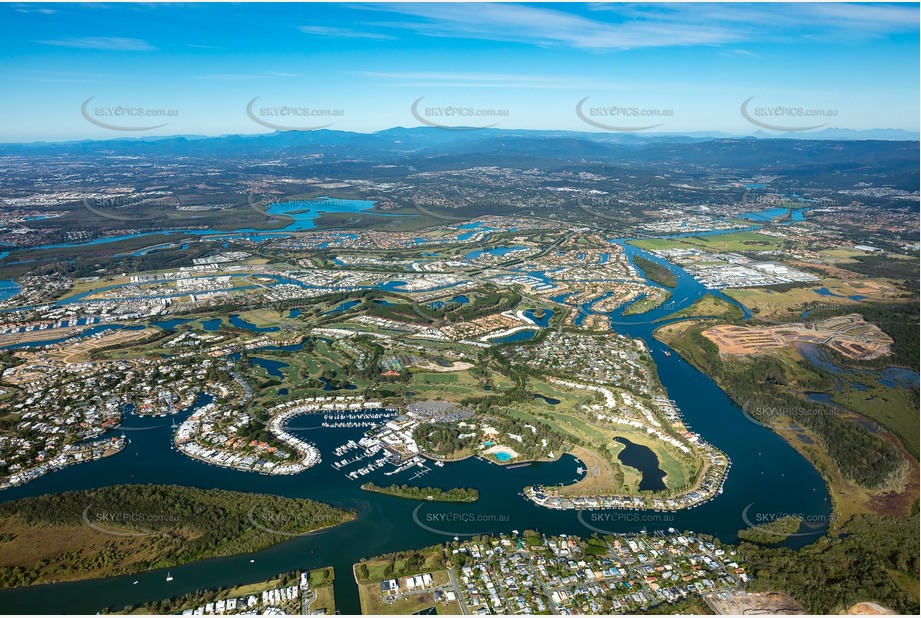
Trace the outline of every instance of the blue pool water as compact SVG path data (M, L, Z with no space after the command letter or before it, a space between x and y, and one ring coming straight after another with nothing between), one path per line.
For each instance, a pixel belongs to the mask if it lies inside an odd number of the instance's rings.
M494 454L497 460L501 462L506 462L512 459L512 456L507 453L503 452L498 452Z

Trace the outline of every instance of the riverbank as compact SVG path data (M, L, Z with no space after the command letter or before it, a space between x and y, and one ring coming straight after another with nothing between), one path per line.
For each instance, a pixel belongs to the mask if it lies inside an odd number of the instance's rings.
M299 535L338 525L355 517L354 513L311 500L221 490L161 485L118 485L99 489L51 494L0 504L0 537L5 548L0 558L0 586L8 587L103 577L175 566L208 558L257 551ZM96 549L101 546L108 547L102 558Z
M832 414L833 410L805 400L791 400L787 403L753 404L752 393L759 392L752 386L739 391L749 393L748 400L738 402L747 418L752 422L770 428L806 459L823 478L829 489L833 510L832 527L836 528L855 515L863 514L908 516L919 496L918 477L918 463L905 451L894 434L883 429L871 435L857 428L864 440L883 440L899 451L905 470L899 476L899 487L884 486L875 489L846 476L841 469L841 462L829 451L828 436L823 436L804 422L813 417L820 419L825 416L842 423L857 423L841 413ZM695 366L699 371L706 372L710 363L704 347L706 340L699 333L706 323L699 321L687 321L658 328L655 333L656 338L670 345L687 361ZM740 387L730 379L736 374L725 368L727 363L736 362L726 358L718 365L724 369L713 373L712 377L729 396ZM755 415L756 409L745 410L744 408L764 408L778 411L760 421ZM837 457L859 457L858 453L847 450L842 453L839 448ZM757 401L769 402L773 401L766 390Z
M68 445L64 447L61 453L49 460L29 469L17 471L4 478L0 478L0 490L24 484L34 480L46 474L64 469L69 466L93 461L114 455L121 452L127 444L127 438L120 436Z

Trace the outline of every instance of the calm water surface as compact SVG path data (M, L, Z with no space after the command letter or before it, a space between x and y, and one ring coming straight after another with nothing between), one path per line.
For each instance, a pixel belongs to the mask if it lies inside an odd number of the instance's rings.
M455 536L539 529L548 533L591 534L576 511L554 511L534 505L519 494L525 485L570 483L578 478L580 462L569 454L556 461L509 469L474 458L434 468L421 479L409 481L416 469L386 477L383 469L353 482L331 467L334 447L361 436L361 429L324 429L318 416L307 415L291 420L292 431L317 444L324 462L299 475L280 477L263 476L200 464L171 449L169 420L127 417L125 428L146 430L126 432L132 443L117 456L64 469L17 488L0 492L0 500L125 483L172 483L204 488L218 488L316 499L358 512L358 519L333 529L287 541L259 553L208 560L169 569L175 580L166 583L164 570L134 575L0 591L0 604L7 613L94 613L107 606L120 607L205 589L257 581L285 571L333 565L338 573L335 582L337 606L344 614L361 611L350 567L361 558L402 549L417 548L449 540ZM610 315L615 331L642 339L648 344L669 397L676 401L691 429L728 454L733 463L722 494L700 507L674 513L644 512L640 521L610 523L608 532L617 533L674 529L711 533L731 542L743 526L742 513L799 513L826 521L831 508L827 491L818 471L776 434L748 421L716 384L674 353L665 357L666 346L652 337L654 315ZM477 487L481 500L469 505L423 503L364 492L358 486L368 480L381 484L406 483L443 487ZM679 279L669 312L687 307L707 291L678 267L669 266ZM814 535L791 538L790 546L802 545L820 537L821 528ZM627 255L661 260L627 245Z

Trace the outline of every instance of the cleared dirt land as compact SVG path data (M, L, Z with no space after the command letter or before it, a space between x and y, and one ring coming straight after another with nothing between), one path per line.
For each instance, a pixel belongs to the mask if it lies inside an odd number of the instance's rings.
M848 358L856 360L868 360L889 354L893 340L875 325L865 322L860 314L849 314L809 325L800 323L766 327L747 327L727 325L716 326L701 333L718 346L722 354L741 355L755 354L771 348L779 348L795 343L809 343L826 345Z
M717 614L726 615L791 615L804 614L805 610L800 604L787 594L777 592L763 593L733 592L716 592L703 596L704 600Z

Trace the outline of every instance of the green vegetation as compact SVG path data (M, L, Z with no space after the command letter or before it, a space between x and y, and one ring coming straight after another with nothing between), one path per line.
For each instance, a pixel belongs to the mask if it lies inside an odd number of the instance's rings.
M707 293L696 301L691 305L681 310L659 319L658 321L670 320L675 318L690 317L709 317L732 321L741 320L744 316L744 312L736 305L711 293Z
M706 236L693 236L669 239L654 239L632 240L628 243L648 251L672 248L688 248L707 249L719 252L724 251L740 252L779 249L795 244L780 238L765 235L754 231L739 232Z
M108 576L174 566L202 559L257 551L289 539L294 535L336 525L353 518L354 514L311 500L219 490L159 485L118 485L110 487L27 498L0 504L0 531L6 540L0 543L0 587L14 587L55 580Z
M743 540L764 545L774 545L779 544L798 531L803 521L802 517L790 515L741 530L738 533L738 537Z
M359 584L364 584L376 582L389 578L396 578L418 574L427 570L445 569L444 547L437 545L419 550L400 551L359 562L354 568L356 579Z
M635 264L642 270L647 278L660 285L673 288L677 285L677 277L668 268L642 256L636 256L634 259Z
M469 488L454 488L446 490L432 487L417 487L406 485L393 485L382 487L370 482L360 486L364 490L392 496L416 500L427 500L441 502L473 502L479 499L479 493L477 489Z
M520 294L512 290L500 290L490 285L478 289L466 294L469 302L463 303L440 301L433 301L426 304L417 306L417 308L422 315L431 316L431 320L443 320L449 322L461 322L468 321L484 316L509 310L515 307L521 302L522 298Z
M826 451L842 474L862 487L873 489L883 489L899 483L905 470L905 463L897 448L879 436L867 432L853 420L843 417L837 409L820 403L806 400L797 387L797 373L803 371L803 365L792 366L773 355L762 355L755 359L721 358L717 346L701 334L710 324L694 323L683 327L682 333L670 328L665 335L661 329L655 334L703 371L714 378L728 395L738 404L745 407L749 414L768 425L779 423L785 418L795 417L796 422L812 431L819 436Z
M529 424L533 429L523 427L513 411L505 409L503 416L478 417L479 424L488 426L496 431L496 435L503 436L512 433L521 437L522 441L502 442L511 448L519 455L514 459L515 463L532 460L546 460L549 452L561 453L563 449L563 437L548 424L535 420ZM469 428L460 428L455 425L446 423L419 424L414 430L413 436L422 451L447 459L455 459L473 454L488 438ZM533 395L526 392L527 401L533 400Z
M655 297L645 296L632 303L623 311L622 315L626 316L645 313L665 304L672 296L671 292L665 291L660 298Z
M743 543L740 548L752 574L751 588L755 591L783 590L800 602L810 614L839 614L857 602L876 601L900 614L915 615L919 613L918 590L919 555L918 512L910 518L858 516L845 523L841 537L822 537L817 542L795 551L785 548L769 548Z
M852 271L871 277L898 279L904 288L912 293L916 299L919 288L919 273L918 260L899 256L887 255L861 255L854 256L842 266Z

